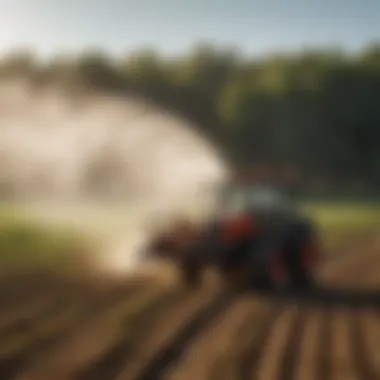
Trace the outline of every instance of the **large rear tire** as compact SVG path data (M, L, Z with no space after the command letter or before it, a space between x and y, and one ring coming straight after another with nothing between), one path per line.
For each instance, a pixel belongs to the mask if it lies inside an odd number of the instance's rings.
M316 252L314 230L312 226L304 220L295 222L290 225L285 238L284 251L284 259L290 279L290 285L297 290L308 290L314 288L316 284L313 273L315 258L314 256Z

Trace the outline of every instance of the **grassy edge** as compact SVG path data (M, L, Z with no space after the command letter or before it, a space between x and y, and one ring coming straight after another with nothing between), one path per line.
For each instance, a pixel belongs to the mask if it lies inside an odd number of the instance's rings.
M90 243L92 237L74 228L61 227L37 223L30 218L23 218L21 213L17 212L17 207L13 205L11 209L2 208L0 214L0 250L1 254L0 261L3 266L15 266L51 268L55 267L61 270L72 270L78 268L78 263L87 260L96 249L95 243ZM340 203L303 202L300 206L303 213L315 222L325 245L330 252L334 247L347 240L357 240L361 237L371 233L375 234L379 231L380 221L380 204Z

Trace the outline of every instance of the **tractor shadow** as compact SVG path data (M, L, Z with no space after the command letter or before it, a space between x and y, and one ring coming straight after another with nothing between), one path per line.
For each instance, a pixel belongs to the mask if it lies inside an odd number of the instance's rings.
M380 290L357 290L333 288L319 286L306 290L282 289L272 289L262 290L254 289L249 291L250 293L272 299L277 301L293 303L298 303L307 306L338 307L359 308L369 308L380 309Z

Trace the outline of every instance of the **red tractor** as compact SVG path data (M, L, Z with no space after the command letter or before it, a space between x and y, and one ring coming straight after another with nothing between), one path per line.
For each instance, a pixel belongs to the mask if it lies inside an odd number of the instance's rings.
M271 187L263 187L247 182L240 182L227 186L220 194L218 211L205 226L196 228L185 221L179 223L170 232L154 238L149 248L151 256L166 258L177 262L182 272L184 281L190 285L200 284L203 268L211 266L217 268L229 286L235 283L240 285L266 288L270 287L291 286L304 289L314 285L313 272L318 261L319 247L314 226L297 212L293 204L282 193Z

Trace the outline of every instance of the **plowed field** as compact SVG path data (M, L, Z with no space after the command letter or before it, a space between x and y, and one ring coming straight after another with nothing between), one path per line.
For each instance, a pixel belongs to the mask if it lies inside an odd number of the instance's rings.
M187 293L169 282L157 282L153 279L127 279L120 281L85 279L67 279L45 274L3 276L0 291L0 380L133 380L164 379L171 380L234 379L323 380L380 379L380 246L378 236L357 247L347 248L347 254L336 255L321 265L319 277L322 289L306 294L293 294L289 293L228 295L221 293L218 287L206 286L199 291Z

